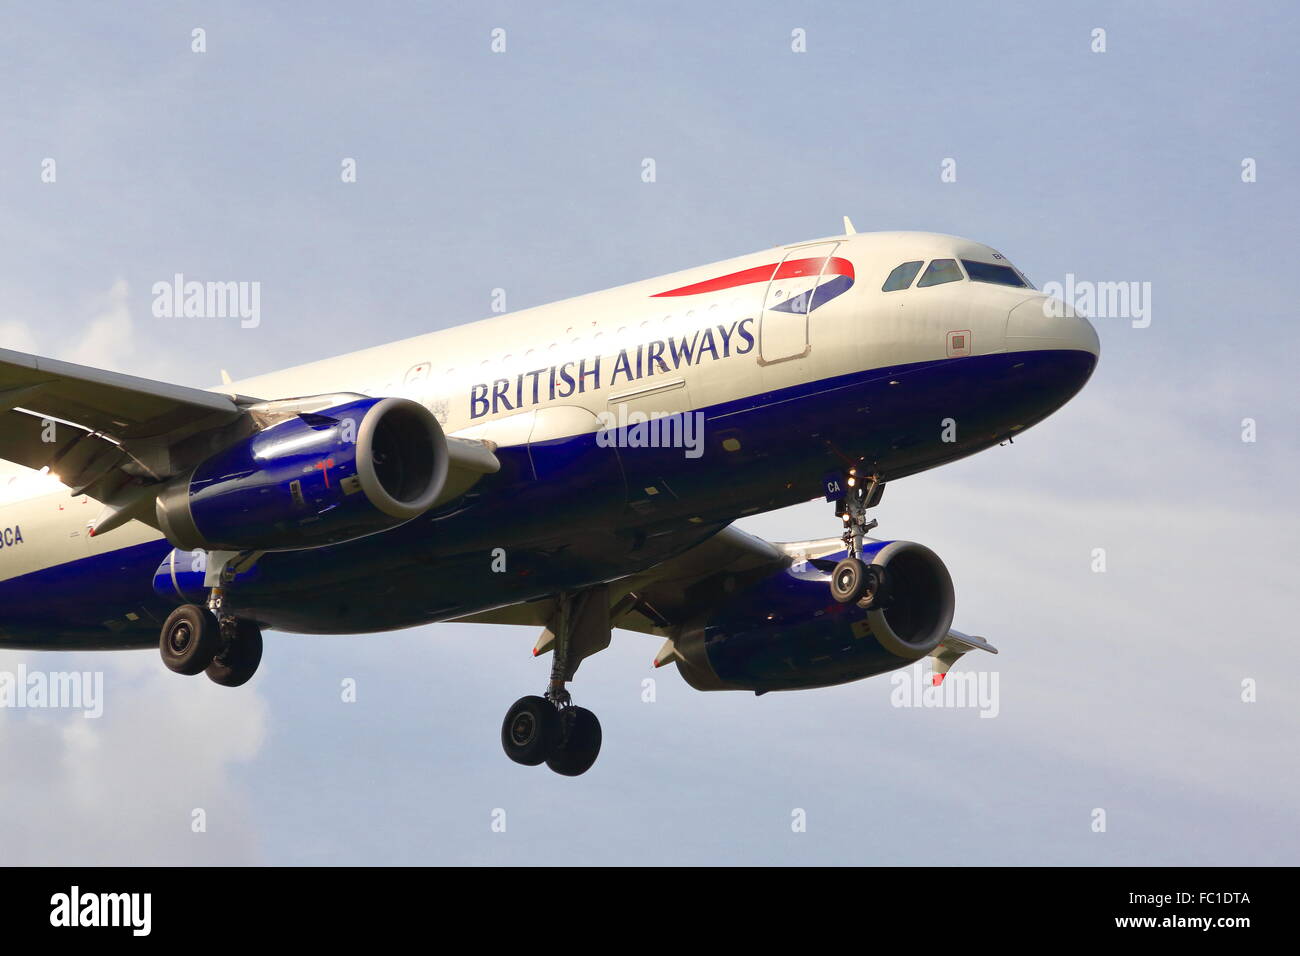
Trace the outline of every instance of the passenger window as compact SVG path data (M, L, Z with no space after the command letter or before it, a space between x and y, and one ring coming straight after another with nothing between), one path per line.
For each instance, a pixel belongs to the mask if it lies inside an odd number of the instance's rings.
M931 286L961 280L963 275L955 259L937 259L932 261L917 284L918 288Z
M905 289L909 287L922 265L922 261L910 261L899 265L890 273L882 287L885 292Z
M1025 287L1026 284L1016 271L1008 266L967 260L961 260L971 280L1015 287Z

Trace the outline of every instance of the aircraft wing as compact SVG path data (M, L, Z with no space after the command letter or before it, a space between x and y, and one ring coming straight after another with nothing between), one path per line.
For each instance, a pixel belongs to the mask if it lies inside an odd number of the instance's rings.
M670 630L716 602L730 578L733 589L751 577L762 577L789 564L793 558L783 547L759 538L731 525L687 551L650 569L618 582L617 597L611 613L612 626L665 637Z
M0 458L52 474L76 495L87 495L105 504L106 509L92 525L93 534L102 534L134 519L156 526L153 503L162 484L237 439L279 418L321 409L359 396L352 393L266 401L246 396L207 391L0 349ZM481 442L447 438L450 466L447 486L462 489L499 467L490 447Z
M669 638L673 628L717 601L729 578L737 588L755 571L760 577L801 559L829 571L834 562L823 558L843 548L839 538L787 543L770 543L730 525L717 535L669 561L623 582L621 598L610 613L613 626ZM977 649L997 655L998 650L982 637L969 635L952 628L930 657L935 684L941 683L951 667L965 654ZM667 641L654 660L658 667L673 657L672 640Z
M718 602L719 596L802 560L828 572L835 562L827 557L843 549L841 538L782 543L768 542L731 525L674 557L651 568L609 584L604 590L608 606L608 626L667 638L654 660L657 668L674 658L674 630ZM534 655L553 650L554 635L551 628L557 611L555 600L549 598L486 611L459 619L463 622L541 626L545 628L534 649ZM973 650L999 653L986 639L952 629L929 656L937 685L961 656ZM607 639L578 652L584 656L608 644Z
M102 520L114 517L113 528L135 517L152 523L153 496L143 490L175 474L172 451L180 442L199 433L226 427L238 421L245 413L231 396L170 384L8 350L0 349L0 458L52 474L78 494L85 494L110 506Z
M241 413L231 396L159 382L8 350L0 348L0 407L6 411L5 426L12 424L13 409L21 408L58 420L69 422L92 432L113 436L118 442L162 436L195 424L229 422ZM9 435L8 427L0 434Z
M672 627L683 623L695 613L716 601L722 577L762 576L780 568L791 561L789 553L780 547L730 525L683 552L647 570L621 579L608 585L609 626L665 637ZM547 626L555 615L555 601L550 598L481 612L458 619L462 622ZM542 653L550 647L544 634L534 653Z

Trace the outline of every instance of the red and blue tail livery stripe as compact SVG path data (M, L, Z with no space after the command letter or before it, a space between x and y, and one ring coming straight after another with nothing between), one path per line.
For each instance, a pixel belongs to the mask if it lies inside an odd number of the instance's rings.
M851 261L840 257L814 257L802 259L787 259L779 264L775 263L743 270L723 276L659 293L652 297L672 297L696 295L724 290L757 283L787 279L819 276L824 280L819 285L770 308L774 310L801 313L809 312L847 291L853 285L855 274Z

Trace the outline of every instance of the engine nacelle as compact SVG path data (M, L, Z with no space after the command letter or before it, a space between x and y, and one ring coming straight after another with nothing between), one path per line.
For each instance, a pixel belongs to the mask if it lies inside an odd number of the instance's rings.
M889 593L886 607L871 610L836 603L831 596L829 567L839 555L828 556L829 560L790 566L732 594L699 620L688 623L674 639L678 667L684 679L695 689L769 691L814 688L845 683L903 667L931 653L950 631L955 609L953 585L946 567L931 549L906 541L870 541L864 546L862 560L884 568Z
M171 543L182 550L293 550L334 544L393 528L427 511L435 503L446 481L449 463L446 439L438 422L424 406L405 398L363 398L320 411L295 415L251 435L198 465L189 475L173 481L156 499L156 514L160 528Z

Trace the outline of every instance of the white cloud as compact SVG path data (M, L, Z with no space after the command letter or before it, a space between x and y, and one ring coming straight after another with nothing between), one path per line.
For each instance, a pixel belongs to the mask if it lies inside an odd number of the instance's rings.
M13 318L0 320L0 348L8 349L28 353L35 353L38 348L36 339L26 322Z
M259 860L259 838L245 794L231 782L231 768L256 756L265 737L266 707L255 686L223 689L202 678L184 678L165 670L156 653L0 653L0 670L104 671L104 716L88 720L75 710L0 710L0 804L6 811L0 819L0 859L9 864L116 864L251 863ZM119 278L89 301L79 318L38 324L13 318L0 322L0 340L4 347L106 369L147 375L165 370L167 349L139 343L131 312L129 283ZM26 497L39 490L52 490L53 480L10 462L0 462L0 495ZM197 807L206 811L207 833L191 832L191 812Z
M201 677L187 679L165 670L156 655L144 651L94 654L0 653L0 670L104 671L103 717L88 720L79 710L0 710L0 795L0 844L5 864L48 865L258 863L259 837L245 792L232 781L232 767L255 757L266 735L266 707L254 688L223 689ZM191 832L191 814L196 807L206 812L207 833Z
M139 351L133 341L133 325L128 298L130 289L126 280L118 278L94 305L95 313L81 332L72 338L72 347L59 350L69 361L94 367L116 370Z
M23 315L0 318L0 347L67 361L95 368L186 384L185 373L203 359L169 345L166 336L142 339L133 314L131 288L126 279L118 277L102 290L91 295L69 316L45 315L38 321Z

